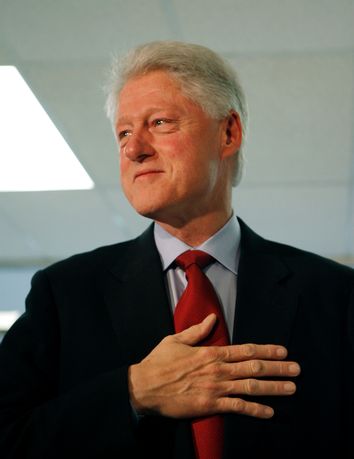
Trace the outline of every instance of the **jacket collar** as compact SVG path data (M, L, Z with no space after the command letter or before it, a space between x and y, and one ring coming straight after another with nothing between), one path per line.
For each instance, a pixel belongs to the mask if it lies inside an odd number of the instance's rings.
M265 240L250 229L240 218L241 241L235 317L233 339L233 343L270 343L287 345L293 320L296 312L298 296L293 273L278 248L278 244ZM167 295L161 262L155 243L153 233L153 225L150 225L144 233L135 240L125 243L119 254L119 260L112 267L106 283L105 296L114 327L119 335L125 335L128 343L132 335L136 336L136 354L142 357L146 349L151 349L165 336L174 332L173 318ZM143 349L139 351L140 342L145 343Z

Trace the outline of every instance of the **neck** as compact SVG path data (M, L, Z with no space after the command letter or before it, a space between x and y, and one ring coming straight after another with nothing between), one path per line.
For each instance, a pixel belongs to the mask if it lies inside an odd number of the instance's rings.
M170 223L163 222L156 220L158 224L173 236L177 238L192 247L198 246L208 239L226 224L232 215L232 210L231 208L227 211L222 211L196 217L185 222L180 220Z

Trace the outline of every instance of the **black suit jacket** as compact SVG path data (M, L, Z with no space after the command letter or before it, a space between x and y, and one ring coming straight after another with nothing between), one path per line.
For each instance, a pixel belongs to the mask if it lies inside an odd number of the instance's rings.
M166 292L160 260L150 228L137 239L75 256L46 268L35 275L26 303L26 312L7 333L0 347L0 449L2 458L137 458L144 457L193 459L193 449L188 420L179 421L158 416L146 416L137 421L129 402L127 375L129 365L141 361L166 335L174 333L173 320ZM297 379L297 393L288 397L260 397L256 399L275 407L275 417L265 420L232 414L225 415L225 445L224 458L297 458L306 453L313 457L354 458L354 408L354 275L351 269L306 252L262 239L241 222L241 251L233 343L272 343L285 345L289 351L289 358L299 362L303 371Z

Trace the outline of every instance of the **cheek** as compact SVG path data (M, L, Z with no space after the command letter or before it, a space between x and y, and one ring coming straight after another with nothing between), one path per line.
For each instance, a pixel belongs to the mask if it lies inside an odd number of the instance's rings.
M155 150L159 155L161 159L165 159L178 157L184 150L184 146L183 137L177 134L163 136L159 138L155 141L153 146Z
M118 158L118 164L120 176L121 180L122 180L127 176L129 169L129 162L124 156L120 154Z
M193 140L193 136L188 135L181 133L177 133L167 137L156 143L156 150L159 154L161 161L163 161L167 167L170 166L174 171L193 168L198 160L199 155L196 150L196 146Z
M128 196L129 194L129 190L131 187L129 186L131 182L129 179L129 166L128 162L121 159L119 161L119 167L120 183L124 193Z

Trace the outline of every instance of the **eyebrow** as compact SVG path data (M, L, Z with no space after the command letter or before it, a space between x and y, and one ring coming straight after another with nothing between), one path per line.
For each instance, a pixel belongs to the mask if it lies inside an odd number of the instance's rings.
M150 116L155 113L160 111L171 110L171 106L170 108L162 107L153 107L149 108L146 114L148 115L146 116ZM118 117L116 124L116 126L119 124L129 124L131 119L125 116L121 116L123 117Z

